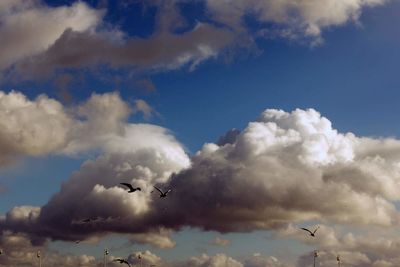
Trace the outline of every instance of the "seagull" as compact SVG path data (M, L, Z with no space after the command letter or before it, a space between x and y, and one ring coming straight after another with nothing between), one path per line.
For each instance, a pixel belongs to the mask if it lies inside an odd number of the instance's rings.
M95 217L97 216L93 217L81 220L81 223L89 223L93 221L95 221L99 219L99 217Z
M131 267L130 263L126 260L124 259L120 259L118 258L112 261L116 261L120 263L121 264L125 263L126 264L130 267Z
M309 232L312 237L316 237L315 236L316 231L319 229L319 225L312 233L309 229L305 228L301 228L301 229L306 231Z
M139 187L133 188L133 186L131 184L127 183L120 183L120 184L125 186L128 187L129 191L127 192L130 193L137 191L141 191L141 188Z
M155 186L154 187L155 189L160 192L160 198L165 198L169 192L173 191L170 189L165 192L164 192L160 189Z

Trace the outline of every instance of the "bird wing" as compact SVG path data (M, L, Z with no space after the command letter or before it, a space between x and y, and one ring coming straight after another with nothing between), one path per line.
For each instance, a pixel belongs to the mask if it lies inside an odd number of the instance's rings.
M305 228L301 228L301 229L306 231L310 233L311 234L313 234L310 230Z
M121 263L125 263L126 264L130 267L131 266L129 262L127 260L123 260Z
M319 226L314 230L313 234L315 234L319 228Z
M169 189L169 190L165 192L165 196L166 195L173 190L171 189Z
M133 188L131 184L127 183L120 183L120 184L125 186L129 188L129 189L133 191Z
M165 194L160 190L162 189L160 189L155 186L153 186L154 188L162 194Z

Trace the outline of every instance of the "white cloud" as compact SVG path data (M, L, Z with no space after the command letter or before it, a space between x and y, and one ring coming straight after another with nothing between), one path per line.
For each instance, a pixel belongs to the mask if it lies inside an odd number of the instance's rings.
M231 242L229 240L225 239L222 238L217 236L217 237L210 242L212 244L218 246L229 246Z

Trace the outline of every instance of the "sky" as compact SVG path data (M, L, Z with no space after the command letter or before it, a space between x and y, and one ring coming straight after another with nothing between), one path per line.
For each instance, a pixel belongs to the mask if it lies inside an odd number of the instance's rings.
M400 2L393 0L138 0L124 1L94 0L2 0L0 6L0 266L38 266L37 250L44 266L103 266L104 249L110 251L106 258L109 267L122 266L115 259L126 259L130 265L182 267L305 267L313 265L314 251L318 251L317 266L337 266L339 257L342 266L365 267L392 267L400 265L400 236L397 231L400 223L400 131L397 125L398 116L400 44ZM131 193L121 183L129 183L142 190ZM160 198L155 186L164 191L171 189L166 198ZM313 238L302 227L317 231Z

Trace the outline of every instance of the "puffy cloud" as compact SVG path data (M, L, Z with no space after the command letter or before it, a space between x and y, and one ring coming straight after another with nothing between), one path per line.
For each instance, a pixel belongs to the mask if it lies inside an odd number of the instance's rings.
M189 160L183 148L168 131L161 127L144 124L127 124L122 126L123 131L107 135L101 141L104 154L83 164L41 210L39 217L25 225L27 232L56 239L72 240L88 238L95 235L116 232L136 234L137 242L148 242L162 246L171 246L168 240L151 235L161 228L177 230L186 226L223 232L238 232L278 228L289 223L314 219L345 224L358 224L386 226L397 225L399 216L393 202L399 199L400 159L399 140L362 138L350 133L343 134L332 128L331 122L312 109L289 112L269 109L264 111L259 118L240 132L228 133L229 141L218 144L208 143ZM92 113L86 111L86 107L95 114L102 114L103 108L91 108L102 106L94 100L81 109L90 118ZM142 188L142 192L128 193L117 185L121 182L129 182ZM156 193L151 193L155 184L165 189L172 188L172 192L164 199L159 199ZM76 224L80 220L97 216L103 219L88 225ZM328 231L322 227L321 232L326 231L326 244L337 242ZM125 113L117 109L112 117L122 119ZM7 217L3 223L13 230L13 222ZM110 103L107 99L102 99L101 103Z
M221 238L222 237L215 237L217 238L213 239L210 243L217 246L229 246L231 242L229 240Z
M116 135L124 130L123 123L127 118L130 112L127 104L121 100L118 94L114 93L110 93L101 95L93 94L88 101L69 110L64 107L61 103L44 95L40 95L34 100L29 100L23 93L15 92L5 93L0 90L0 147L2 154L0 157L0 165L7 164L14 158L20 155L37 156L55 153L73 154L90 149L101 147L103 142L110 135Z
M236 260L224 254L219 254L212 256L210 256L206 254L203 254L199 257L193 257L189 259L186 266L203 267L243 267L243 264Z
M292 238L298 240L318 249L320 252L317 260L321 266L329 266L335 264L337 255L340 255L340 259L344 266L354 266L359 267L364 266L368 267L379 266L395 266L399 263L400 241L396 234L393 234L393 230L388 230L383 233L381 228L377 229L366 228L357 229L357 235L351 232L352 229L345 231L339 227L334 228L322 225L318 231L315 238L308 237L297 227L290 225L288 227L279 231L278 238ZM301 256L298 260L298 266L308 266L312 261L313 255L311 252Z
M262 267L266 266L271 267L292 267L292 265L287 264L283 263L275 257L271 256L264 256L257 253L250 257L244 260L244 266L247 267Z
M143 233L137 234L133 234L130 238L131 242L135 243L144 244L149 244L153 246L153 247L162 248L171 248L175 247L176 243L171 239L172 231L165 229L161 228L158 232Z
M58 252L49 250L46 245L38 245L32 244L27 236L23 234L17 234L5 231L5 232L0 233L0 246L3 250L3 253L0 258L0 266L3 267L32 266L32 267L37 266L38 263L37 252L40 251L43 265L50 266L70 267L83 266L92 266L96 264L96 260L93 256L85 255L81 255L77 256L68 254L62 254Z

